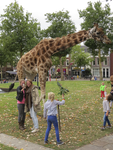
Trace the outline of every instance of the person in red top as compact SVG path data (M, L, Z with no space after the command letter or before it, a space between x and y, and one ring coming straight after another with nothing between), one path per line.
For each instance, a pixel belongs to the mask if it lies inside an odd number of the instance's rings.
M20 80L20 86L18 86L17 91L17 95L16 97L17 101L18 113L18 118L19 128L20 130L24 130L26 128L24 126L26 113L24 112L25 102L26 93L25 88L25 81L24 80Z

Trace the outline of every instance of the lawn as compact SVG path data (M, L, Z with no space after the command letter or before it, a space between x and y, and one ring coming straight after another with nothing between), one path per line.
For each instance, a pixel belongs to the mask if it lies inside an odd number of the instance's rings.
M60 81L63 87L67 88L70 92L66 95L65 96L65 101L66 99L65 105L61 106L60 105L61 127L60 137L65 143L65 144L59 147L56 146L56 140L54 128L52 125L52 129L49 135L49 144L44 146L49 147L58 150L73 150L86 144L90 143L95 140L102 137L110 134L113 133L113 128L103 131L99 130L103 123L103 114L102 99L100 99L100 90L99 90L101 83L101 81L77 81L71 80L73 81ZM30 129L33 125L32 119L29 116L29 114L26 115L26 122L25 124L27 129L25 131L21 131L18 129L18 125L17 121L18 117L17 103L15 98L16 96L16 92L9 92L11 93L6 93L0 94L0 131L3 133L27 140L36 143L43 145L44 145L44 138L47 125L47 122L42 118L43 111L42 111L37 114L40 128L40 131L36 133L32 134L30 130ZM47 97L47 93L51 91L55 93L56 98L60 100L61 96L57 94L59 89L59 88L56 81L52 81L54 82L47 82L46 87L46 95ZM109 118L111 122L112 125L113 123L113 108L111 108L111 112ZM108 84L106 80L105 83L107 86L107 93L111 92L110 91L110 84ZM0 84L0 87L8 87L10 83L5 83L7 84ZM16 83L15 87L17 87L19 83ZM43 104L41 101L42 109L43 110Z
M12 147L6 146L2 144L0 144L0 150L18 150Z

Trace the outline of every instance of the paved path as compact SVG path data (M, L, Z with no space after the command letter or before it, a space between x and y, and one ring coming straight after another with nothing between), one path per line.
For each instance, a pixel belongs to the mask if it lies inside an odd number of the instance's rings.
M37 144L31 143L31 142L20 139L14 138L16 137L11 136L1 133L0 136L0 143L1 143L8 146L14 147L20 150L22 147L23 149L24 150L54 150L50 148L47 148L43 146ZM84 146L74 150L113 150L113 135L108 135L110 136L106 136L93 142L90 144Z
M47 148L45 147L37 144L31 143L31 142L20 139L14 138L16 137L11 136L1 133L0 136L0 143L8 146L14 147L20 150L21 149L23 148L23 150L53 150L49 148Z
M90 144L89 144L75 150L113 150L113 135L108 135L110 136L106 136L100 139L95 141Z

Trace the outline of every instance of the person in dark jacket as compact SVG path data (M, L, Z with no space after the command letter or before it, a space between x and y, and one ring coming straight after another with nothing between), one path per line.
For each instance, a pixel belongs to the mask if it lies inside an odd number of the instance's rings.
M18 86L17 90L17 94L16 98L17 100L18 114L18 118L19 128L20 130L24 130L26 128L24 126L26 113L24 112L25 102L25 96L26 98L25 89L25 82L23 78L21 81L20 79L20 86Z

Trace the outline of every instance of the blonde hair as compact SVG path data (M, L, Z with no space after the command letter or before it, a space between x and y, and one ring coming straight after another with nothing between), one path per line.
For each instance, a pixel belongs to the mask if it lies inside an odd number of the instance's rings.
M48 95L48 100L49 98L52 102L54 99L55 94L53 92L49 92Z
M28 80L31 84L32 86L32 80L31 79L27 79L26 83Z
M20 85L22 81L26 81L23 79L22 79L18 82L20 82Z

